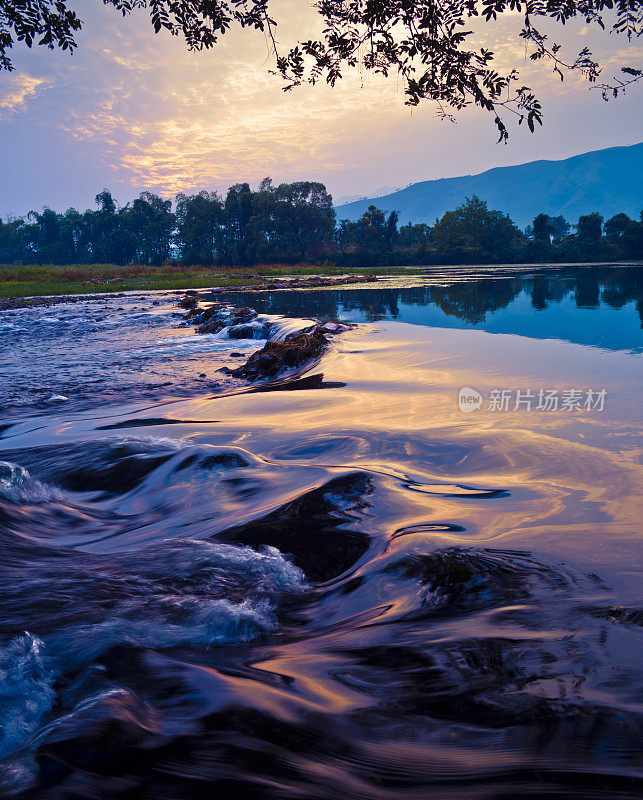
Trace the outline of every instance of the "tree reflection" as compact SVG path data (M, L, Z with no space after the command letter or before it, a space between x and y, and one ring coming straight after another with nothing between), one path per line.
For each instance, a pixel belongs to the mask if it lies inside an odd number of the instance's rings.
M637 302L637 311L643 323L643 267L614 268L597 266L534 270L529 273L491 278L473 274L471 278L449 277L448 272L435 275L436 283L404 288L343 288L305 292L278 291L266 293L237 292L225 295L233 302L253 305L259 312L306 317L334 318L356 312L369 322L390 319L404 319L403 307L434 306L447 315L472 325L484 323L497 311L508 307L522 294L530 298L532 307L539 311L569 299L580 309L596 309L602 306L618 309L633 301ZM434 277L435 273L427 272L427 277Z

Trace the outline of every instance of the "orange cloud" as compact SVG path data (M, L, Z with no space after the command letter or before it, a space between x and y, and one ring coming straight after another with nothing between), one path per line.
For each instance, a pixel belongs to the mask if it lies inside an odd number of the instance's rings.
M32 96L36 95L39 89L50 85L50 81L43 78L34 77L24 74L11 75L8 79L8 85L2 87L3 94L0 94L0 108L9 111L25 108L27 99Z

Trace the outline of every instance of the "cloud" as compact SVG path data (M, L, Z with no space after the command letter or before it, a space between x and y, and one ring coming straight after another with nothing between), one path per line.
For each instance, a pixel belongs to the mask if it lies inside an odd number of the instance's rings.
M270 49L263 34L252 31L230 31L211 52L189 52L181 38L153 34L145 10L122 19L113 9L90 0L75 0L86 24L73 56L37 48L16 56L17 73L0 81L0 151L14 154L3 166L3 212L17 212L47 203L57 208L83 204L105 185L125 201L144 189L167 195L224 188L243 179L254 183L269 174L277 181L311 178L325 182L338 195L368 194L377 187L480 171L489 167L541 158L560 158L585 150L638 140L643 114L633 90L624 101L606 106L579 76L561 82L552 77L549 65L531 62L518 35L520 20L514 16L491 25L476 21L475 47L485 45L496 52L498 71L520 67L522 82L533 87L544 103L545 127L532 136L522 128L512 131L509 147L497 146L492 116L468 107L459 116L457 126L436 119L431 103L412 110L405 106L402 82L352 70L332 89L322 83L284 93L279 79L270 73ZM275 17L285 21L277 31L282 50L298 39L314 35L318 19L308 3L273 0ZM629 46L618 51L613 38L603 50L612 68L636 61ZM565 26L565 51L577 52L579 25ZM582 42L597 49L598 38L589 32Z
M279 79L269 73L263 39L246 33L237 41L227 42L214 54L190 54L181 43L165 41L162 51L144 37L137 48L122 35L111 37L109 47L98 47L91 65L93 80L82 74L90 65L75 65L75 73L67 72L58 89L64 94L67 113L60 115L56 125L84 148L100 149L102 159L110 165L111 172L138 190L150 189L168 196L184 191L190 192L241 180L258 181L268 173L292 176L306 172L313 161L317 170L334 172L348 166L341 149L349 140L360 140L367 131L372 141L378 141L395 114L407 120L410 113L394 83L352 74L334 90L324 86L302 87L284 95ZM109 82L100 78L109 74Z
M26 108L27 99L36 95L38 91L50 85L50 81L44 78L36 77L25 74L14 74L2 79L7 83L0 87L0 114L3 112L14 112Z

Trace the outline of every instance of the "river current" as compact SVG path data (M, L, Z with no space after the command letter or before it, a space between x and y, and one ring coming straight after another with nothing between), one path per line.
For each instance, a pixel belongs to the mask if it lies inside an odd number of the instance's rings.
M212 295L259 311L252 339L196 333L177 306L181 295L146 293L0 312L0 727L0 796L23 798L318 798L479 800L495 798L631 798L643 795L642 732L641 393L643 389L643 267L545 270L444 270L423 278L384 280L361 288ZM297 374L249 385L226 374L266 342L310 325L313 319L351 321L356 327L333 336L322 359Z

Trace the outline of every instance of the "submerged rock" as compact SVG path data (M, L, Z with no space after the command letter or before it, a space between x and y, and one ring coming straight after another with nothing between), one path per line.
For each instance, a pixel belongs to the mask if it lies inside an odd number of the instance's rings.
M186 291L185 295L182 298L179 303L180 307L187 310L191 310L195 309L198 304L198 294L193 291Z
M330 321L324 323L320 325L320 330L325 333L337 333L346 331L351 330L353 326L351 324L334 321Z
M197 333L204 334L217 333L227 327L233 328L250 322L255 319L258 315L254 309L247 307L233 307L220 303L215 303L203 310L196 305L188 315L194 317L194 321L197 325ZM253 338L253 334L250 330L248 336L242 335L242 330L230 338Z
M228 337L231 339L253 339L256 328L249 324L242 324L231 326L228 332Z

